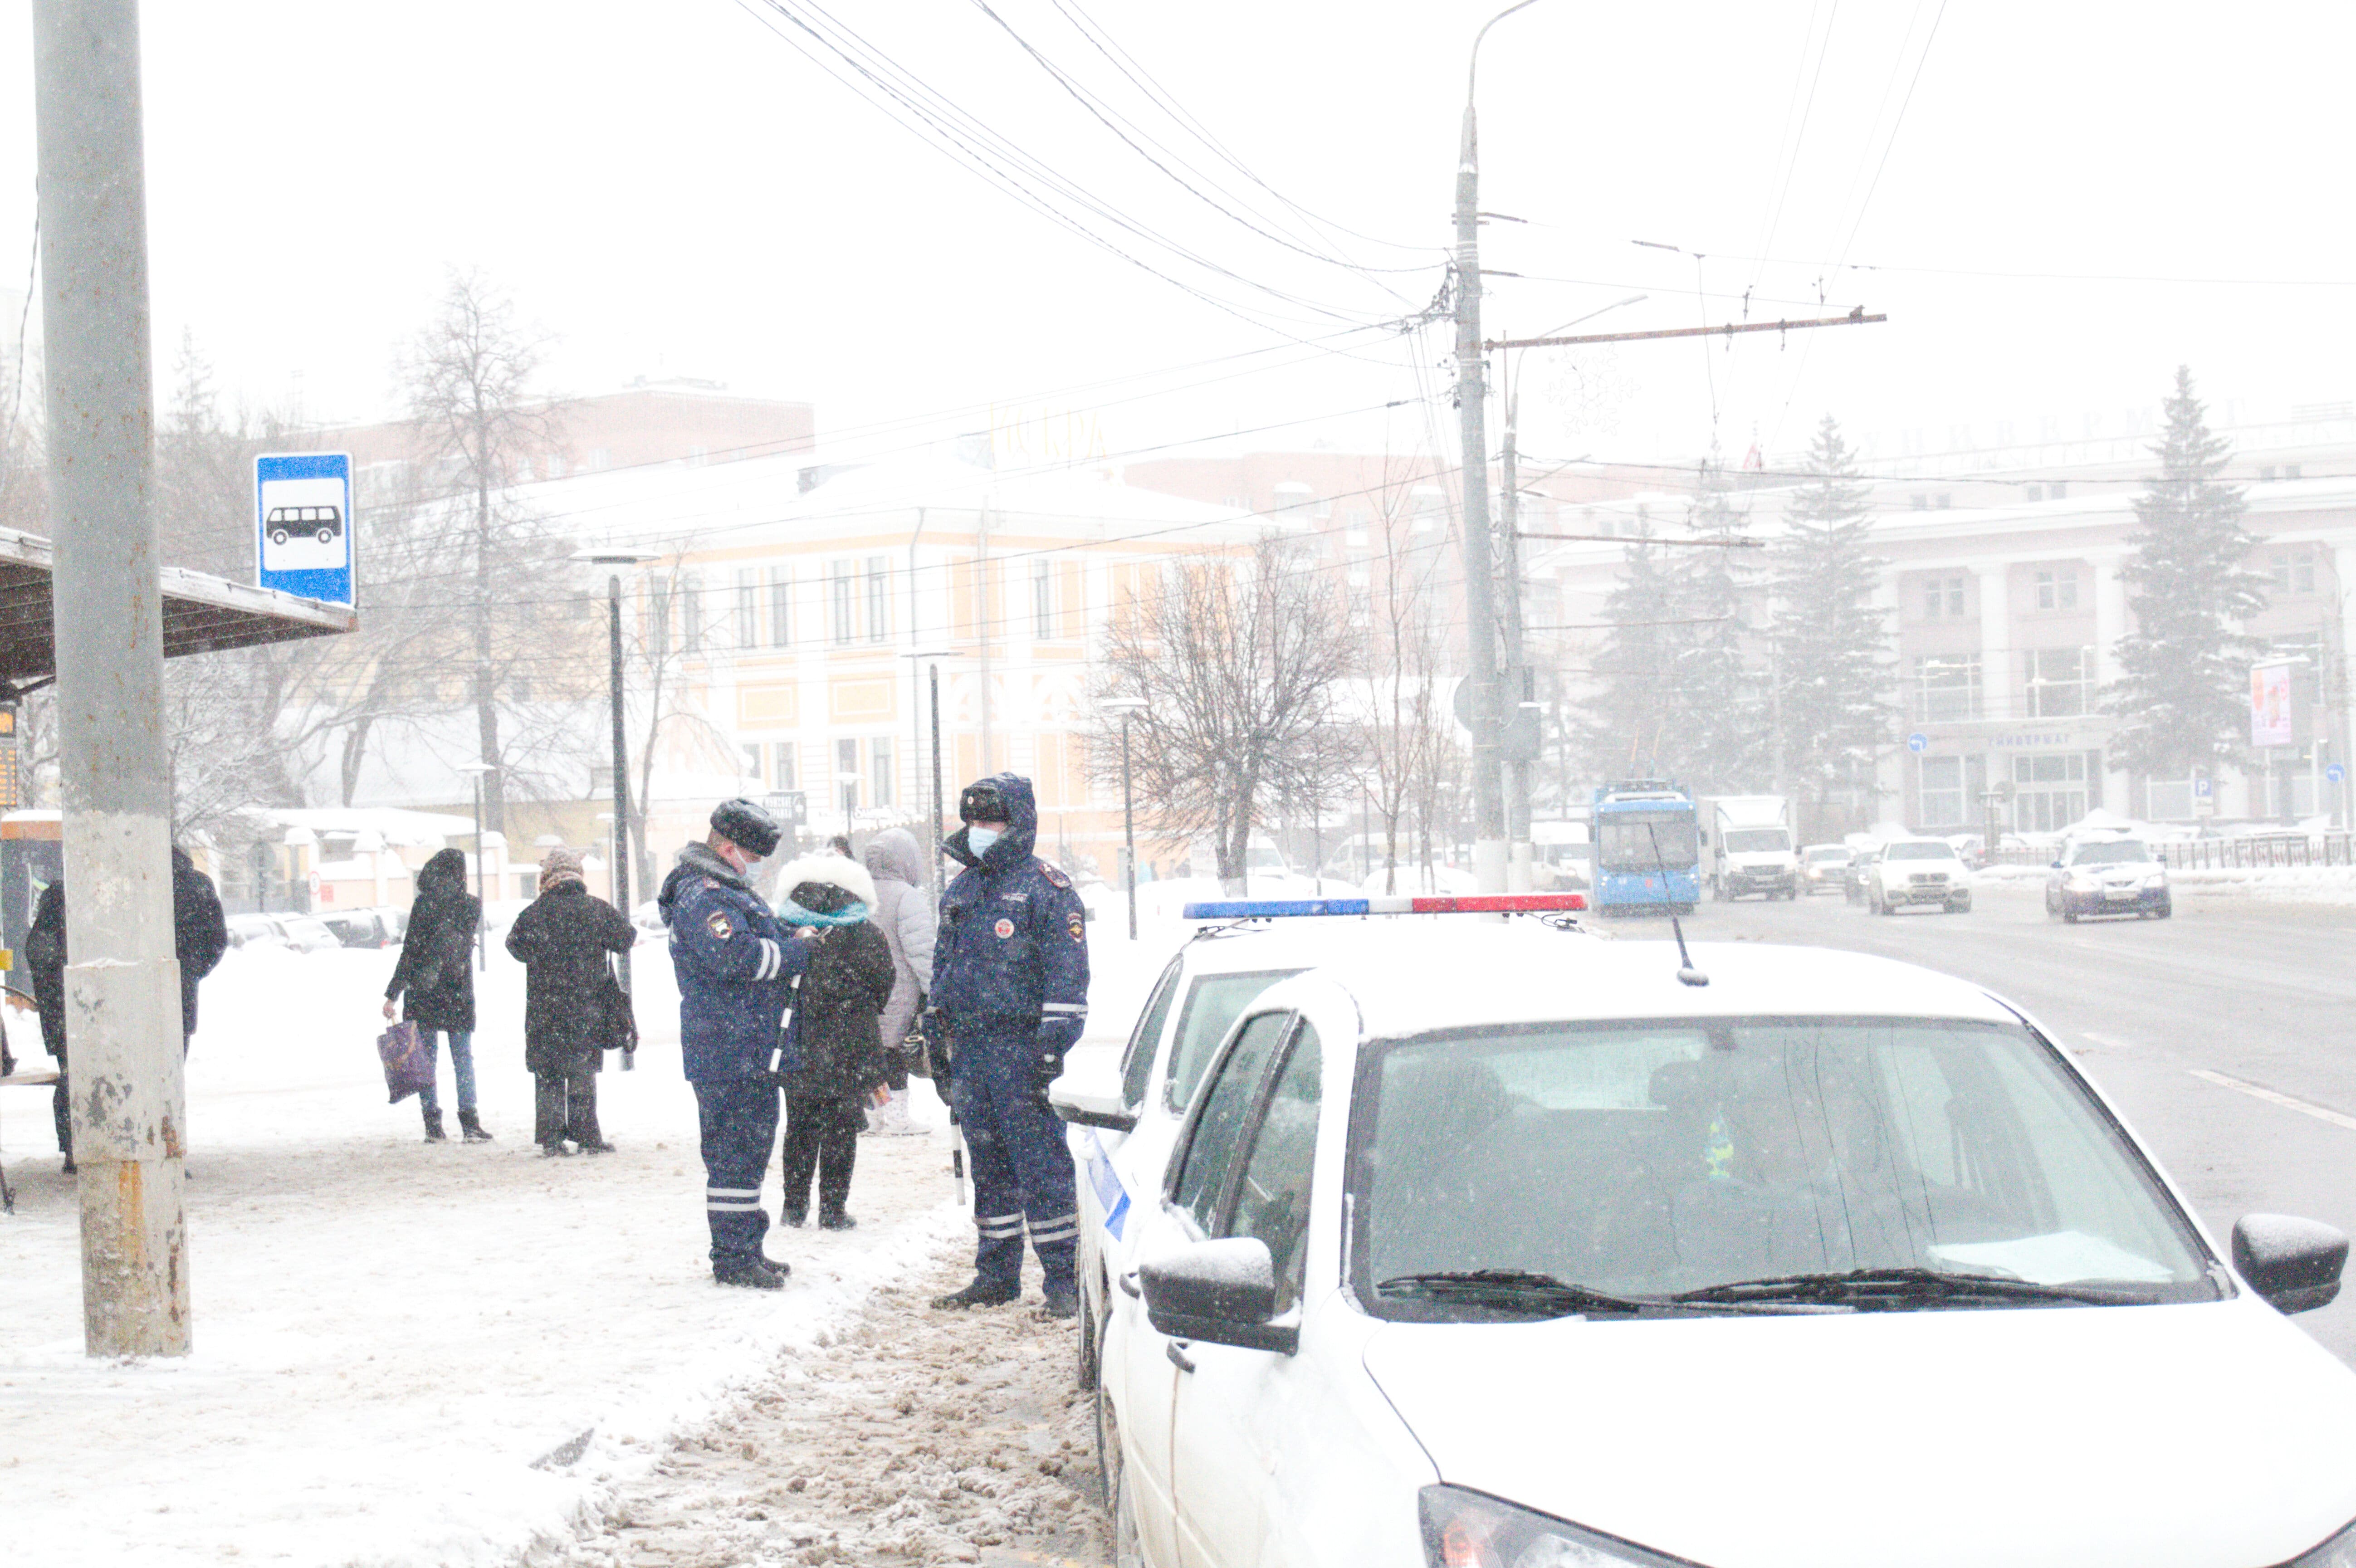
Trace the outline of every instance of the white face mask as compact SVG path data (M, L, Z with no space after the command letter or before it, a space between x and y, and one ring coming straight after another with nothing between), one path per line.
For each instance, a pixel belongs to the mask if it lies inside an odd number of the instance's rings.
M977 824L969 826L967 836L969 850L978 857L984 855L1002 836L1002 829L996 827Z

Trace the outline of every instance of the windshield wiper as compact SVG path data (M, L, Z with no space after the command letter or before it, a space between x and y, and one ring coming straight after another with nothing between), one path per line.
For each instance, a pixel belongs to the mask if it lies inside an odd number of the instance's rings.
M1920 1267L1893 1267L1832 1273L1800 1274L1725 1283L1678 1293L1670 1300L1697 1305L1761 1302L1800 1302L1851 1306L1860 1309L1898 1308L1934 1303L2074 1303L2103 1306L2150 1304L2153 1296L2102 1287L2051 1285L1992 1275L1951 1274Z
M1692 1310L1677 1302L1665 1298L1619 1296L1560 1279L1549 1274L1516 1269L1488 1268L1470 1271L1448 1271L1411 1274L1383 1280L1375 1287L1382 1296L1463 1303L1550 1317L1586 1313L1635 1314Z

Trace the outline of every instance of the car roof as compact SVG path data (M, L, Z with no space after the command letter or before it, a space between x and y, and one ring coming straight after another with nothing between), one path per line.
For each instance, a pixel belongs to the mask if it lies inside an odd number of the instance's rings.
M1384 965L1415 961L1442 944L1463 944L1471 950L1516 953L1526 965L1546 955L1544 949L1592 940L1595 933L1551 929L1526 917L1514 917L1499 924L1478 915L1398 915L1282 918L1215 936L1198 936L1179 951L1190 975L1252 972L1274 968L1309 968L1358 961Z
M1972 983L1902 962L1855 952L1766 944L1696 944L1691 949L1694 965L1710 979L1705 987L1680 984L1677 948L1669 942L1564 942L1547 964L1532 965L1526 949L1451 940L1435 944L1417 966L1384 962L1376 954L1322 965L1317 976L1339 986L1357 1003L1365 1036L1389 1038L1444 1029L1546 1021L1628 1019L1821 1016L1951 1018L1992 1022L2018 1022L2014 1011Z

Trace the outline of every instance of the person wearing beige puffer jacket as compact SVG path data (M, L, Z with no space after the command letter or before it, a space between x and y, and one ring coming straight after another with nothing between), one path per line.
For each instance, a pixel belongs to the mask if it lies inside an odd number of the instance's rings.
M875 885L876 901L869 918L884 932L894 960L894 986L880 1019L881 1034L891 1072L888 1100L869 1114L867 1132L880 1136L913 1136L928 1130L909 1119L908 1072L898 1048L914 1028L930 986L937 919L926 876L923 847L910 831L894 827L877 833L863 848L862 859Z

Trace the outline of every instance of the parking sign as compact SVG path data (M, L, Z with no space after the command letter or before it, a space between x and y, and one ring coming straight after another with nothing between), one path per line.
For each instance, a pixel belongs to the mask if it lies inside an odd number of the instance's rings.
M255 458L257 584L305 598L346 605L355 604L355 551L350 458L346 453L263 454Z

